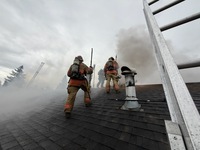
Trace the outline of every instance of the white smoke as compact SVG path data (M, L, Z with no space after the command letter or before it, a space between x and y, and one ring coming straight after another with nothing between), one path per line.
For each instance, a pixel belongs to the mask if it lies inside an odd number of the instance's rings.
M0 120L3 120L8 118L13 117L17 115L25 115L33 111L38 111L43 108L46 104L50 103L52 100L56 99L59 101L63 101L66 97L66 91L62 90L63 91L56 91L44 89L29 88L25 88L5 87L1 87L0 92Z

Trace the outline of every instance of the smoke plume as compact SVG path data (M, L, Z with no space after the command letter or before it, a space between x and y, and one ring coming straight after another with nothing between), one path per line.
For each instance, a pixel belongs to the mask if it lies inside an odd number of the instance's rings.
M144 26L139 26L137 27L133 27L126 30L124 29L119 32L118 37L117 51L118 59L117 57L120 66L127 66L131 68L135 68L137 72L136 79L136 83L139 84L148 84L161 83L159 73L157 66L155 54L153 47L150 40L148 32L146 31ZM188 49L182 50L181 51L176 48L176 49L172 48L174 47L171 41L167 40L167 44L170 50L175 62L177 65L182 64L194 62L199 60L199 56L197 55L191 55L191 53ZM200 71L198 66L197 68L186 69L180 70L180 73L183 78L185 82L199 82L199 78L198 75Z
M158 74L157 65L155 60L153 48L150 41L149 36L144 26L140 26L136 27L133 27L126 30L124 29L119 32L118 37L117 52L119 65L122 66L127 66L130 68L135 68L137 72L137 74L136 79L138 84L155 83L159 82L160 80Z

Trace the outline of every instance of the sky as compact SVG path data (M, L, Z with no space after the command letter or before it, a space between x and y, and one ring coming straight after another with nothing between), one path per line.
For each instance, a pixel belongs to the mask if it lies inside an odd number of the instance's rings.
M120 67L125 65L131 68L135 68L138 73L136 79L138 84L159 83L160 81L154 54L149 35L143 11L143 0L61 0L0 0L0 80L2 85L5 78L10 74L13 69L23 65L27 83L29 82L43 61L45 63L38 74L33 83L35 87L54 88L60 83L76 56L81 55L86 65L90 65L91 49L93 47L93 63L96 67L94 71L93 82L98 82L97 71L103 67L109 57L116 57ZM176 63L180 64L189 62L199 60L200 56L199 50L200 48L200 19L163 32L163 34L169 46ZM199 12L200 5L200 1L196 0L188 0L155 16L160 27ZM183 77L186 82L199 82L198 74L200 73L199 67L180 71ZM152 11L157 9L169 3L169 0L161 0L151 6Z

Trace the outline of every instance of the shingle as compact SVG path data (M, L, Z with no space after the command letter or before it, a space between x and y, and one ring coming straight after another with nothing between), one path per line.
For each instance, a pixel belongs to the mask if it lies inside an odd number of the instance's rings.
M107 121L103 120L101 120L99 124L99 125L104 126L107 124Z
M9 130L8 130L3 126L1 126L0 132L1 130L0 135L0 139L6 136L11 136Z
M82 146L89 150L91 150L95 148L98 144L98 143L92 140L88 140L87 143L86 143Z
M106 146L101 144L98 144L92 149L97 150L114 150Z
M171 149L169 145L170 144L159 142L158 141L159 149L160 150L160 149L165 150L171 150Z
M37 143L33 142L31 143L30 143L27 145L23 146L23 149L26 150L30 150L38 148L39 146Z
M25 150L19 145L11 148L8 149L11 150ZM0 146L0 150L3 150L1 148Z
M108 121L105 125L105 127L108 127L112 129L118 130L120 127L120 125L116 123L113 123Z
M85 129L80 132L80 136L81 135L85 137L90 138L95 132L91 130L89 130L85 128Z
M79 145L78 145L74 143L68 143L67 145L62 148L62 150L78 150L85 149Z
M91 125L84 127L87 129L98 132L102 126L95 124L89 124Z
M27 140L31 138L27 135L21 135L23 136L19 136L16 138L18 142L22 142Z
M77 137L79 136L79 134L68 130L69 131L65 131L63 135L63 138L68 138L66 139L72 140Z
M105 136L102 142L102 144L103 144L113 149L117 148L116 147L116 144L120 141L116 139L116 138L108 136Z
M140 146L129 144L128 146L128 150L148 150L145 148Z
M76 137L74 140L73 138L73 142L79 145L85 145L90 139L86 137L83 136L80 136Z
M48 138L43 135L42 135L40 136L39 136L32 138L34 141L39 142L43 141L47 139Z
M1 138L1 139L0 143L3 144L5 144L15 140L15 137L10 135L8 136L4 136L4 138Z
M168 139L166 134L162 133L154 132L153 134L155 138L155 140L165 143L168 143Z
M70 142L64 139L63 140L59 140L57 143L59 144L56 144L53 142L49 140L41 141L39 144L42 148L50 150L56 150L54 149L59 150L62 148L60 147L63 147Z
M120 124L118 128L118 130L122 131L123 132L132 133L132 131L134 127L132 126L127 126Z
M128 142L122 141L119 140L116 144L115 149L118 150L128 150L129 149L129 145Z
M113 116L112 120L109 120L114 123L119 123L120 122L120 118L114 118Z
M137 136L135 135L131 135L129 142L130 143L134 145L137 144Z
M79 133L83 130L85 129L83 128L88 126L84 125L86 126L82 125L85 123L83 123L80 125L71 124L67 127L66 128L65 130L68 129L74 132Z
M28 144L34 143L34 140L30 138L28 139L19 141L20 145L25 146L26 145L30 145Z
M142 146L147 149L152 150L160 150L158 142L155 141L150 139L144 138L143 137L143 142Z
M136 141L136 145L142 146L143 142L143 137L139 136L137 136Z
M105 135L101 133L96 132L89 138L99 143L102 143L105 137Z
M137 121L132 122L132 126L137 127L135 128L147 129L147 124L144 122L139 122L139 120Z
M123 141L125 141L129 142L131 135L131 134L124 132L123 131L119 139Z
M13 140L14 141L10 141L6 143L2 144L1 145L2 149L7 149L12 148L16 146L19 146L19 143L17 141Z
M99 132L105 135L110 136L115 136L117 134L117 130L111 128L105 127L101 127L103 128L100 128Z
M157 132L166 133L166 131L165 126L155 125L157 124L152 124L148 123L147 125L147 129L152 130Z
M49 137L49 139L53 140L51 141L56 141L64 137L62 135L58 135L56 134Z
M146 130L138 128L133 128L132 134L140 136L147 138L155 139L153 132L154 134L154 132L150 130Z
M49 130L53 132L58 134L62 134L64 130L64 128L54 125L50 127Z

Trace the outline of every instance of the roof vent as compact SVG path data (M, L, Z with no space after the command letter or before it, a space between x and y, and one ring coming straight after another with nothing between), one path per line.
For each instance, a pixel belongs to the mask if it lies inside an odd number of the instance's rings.
M136 69L134 68L129 68L126 66L122 66L121 69L122 74L121 72L121 74L125 76L125 81L126 93L126 97L124 105L119 109L126 110L134 110L139 111L141 107L141 104L138 103L138 100L136 96L135 83L135 82L134 78L137 73L136 74Z

